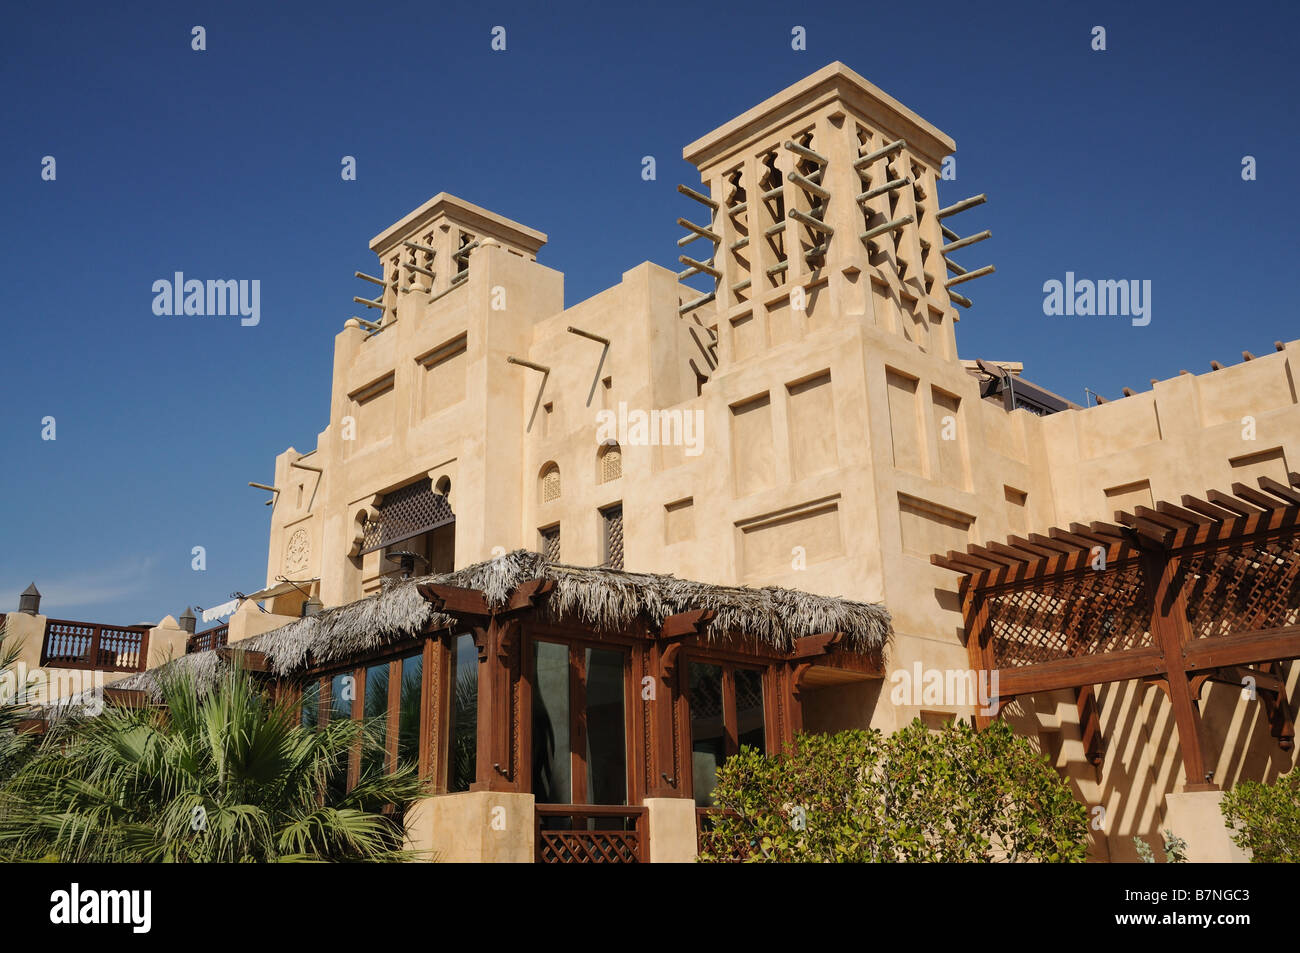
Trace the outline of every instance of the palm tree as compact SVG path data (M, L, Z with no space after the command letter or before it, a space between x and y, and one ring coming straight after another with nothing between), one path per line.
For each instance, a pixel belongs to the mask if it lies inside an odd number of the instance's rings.
M19 732L20 721L28 714L28 707L23 700L23 693L26 686L20 683L22 674L16 667L21 647L15 643L6 644L5 624L0 621L0 782L10 776L18 767L31 746L32 735Z
M422 794L413 765L385 775L379 758L351 791L331 791L330 776L358 749L366 756L378 743L374 724L340 719L320 728L302 727L296 706L273 702L249 674L236 669L221 675L209 691L199 692L192 676L183 674L160 678L163 706L109 706L100 716L71 718L53 725L37 752L0 793L0 848L15 859L54 858L63 861L174 862L406 860L403 808Z

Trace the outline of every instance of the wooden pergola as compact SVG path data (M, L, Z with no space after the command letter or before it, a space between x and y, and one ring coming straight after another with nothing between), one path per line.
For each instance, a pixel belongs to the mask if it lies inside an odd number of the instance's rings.
M1133 679L1160 686L1172 705L1189 790L1216 790L1202 751L1199 698L1206 681L1253 687L1265 710L1272 733L1285 751L1293 747L1294 725L1286 693L1286 662L1300 655L1300 474L1290 473L1287 484L1262 476L1255 487L1235 482L1229 494L1217 490L1116 514L1116 522L1073 523L1063 528L932 556L932 563L963 575L959 587L971 668L980 673L997 673L995 709L1019 696L1074 688L1086 747L1093 763L1100 763L1102 749L1094 685ZM996 716L976 714L980 728Z

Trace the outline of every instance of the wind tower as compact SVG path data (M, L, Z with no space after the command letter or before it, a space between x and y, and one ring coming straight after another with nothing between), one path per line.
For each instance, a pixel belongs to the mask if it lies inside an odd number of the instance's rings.
M678 190L702 205L703 222L678 219L689 234L680 239L683 281L701 274L713 279L713 289L682 302L682 316L714 329L723 366L852 314L914 342L919 349L955 361L955 306L972 304L954 286L992 272L992 265L968 271L947 256L990 236L988 230L962 236L945 220L984 201L982 194L943 208L937 199L943 159L956 149L951 138L838 61L762 103L686 147L682 155L699 169L704 192L682 186Z

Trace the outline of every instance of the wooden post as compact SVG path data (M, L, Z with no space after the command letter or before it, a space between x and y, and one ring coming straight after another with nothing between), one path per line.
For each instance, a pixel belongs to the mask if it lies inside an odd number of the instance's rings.
M966 644L972 670L975 674L976 685L985 684L992 686L991 674L995 666L993 655L987 596L969 589L963 596L967 606L963 614L965 618L970 620L966 635ZM989 726L995 716L982 713L980 706L983 701L977 698L974 716L975 729L980 732ZM981 679L981 673L988 673L987 680ZM964 587L969 582L963 581Z
M680 645L656 640L650 643L650 670L647 674L652 678L653 696L646 702L650 709L650 732L646 744L646 754L650 761L649 784L646 797L683 797L684 791L681 780L674 775L674 750L673 709L676 693L676 660L680 652Z
M1200 715L1197 703L1192 693L1184 656L1184 647L1193 640L1186 618L1185 596L1175 582L1179 562L1166 553L1143 549L1143 566L1151 588L1151 631L1153 639L1163 653L1168 694L1173 709L1185 771L1185 791L1219 790L1207 777L1200 735Z
M479 660L479 678L477 704L477 724L476 779L470 786L470 791L515 791L518 778L513 777L510 741L511 727L511 681L510 646L507 639L516 624L493 617L486 628L475 628L474 634Z

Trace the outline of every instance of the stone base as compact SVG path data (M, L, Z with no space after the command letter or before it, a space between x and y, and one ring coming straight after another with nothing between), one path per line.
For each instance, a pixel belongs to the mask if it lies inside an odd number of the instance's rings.
M646 798L649 857L651 863L686 863L695 861L697 854L696 806L693 799L681 798Z
M414 803L408 813L408 848L422 853L422 859L438 862L489 863L530 863L534 861L535 831L534 795L496 792L464 792L427 797Z
M1231 840L1228 828L1220 810L1220 803L1224 793L1220 790L1171 792L1165 796L1166 807L1165 817L1161 827L1184 839L1187 844L1187 861L1200 863L1249 862L1249 854L1236 846Z

